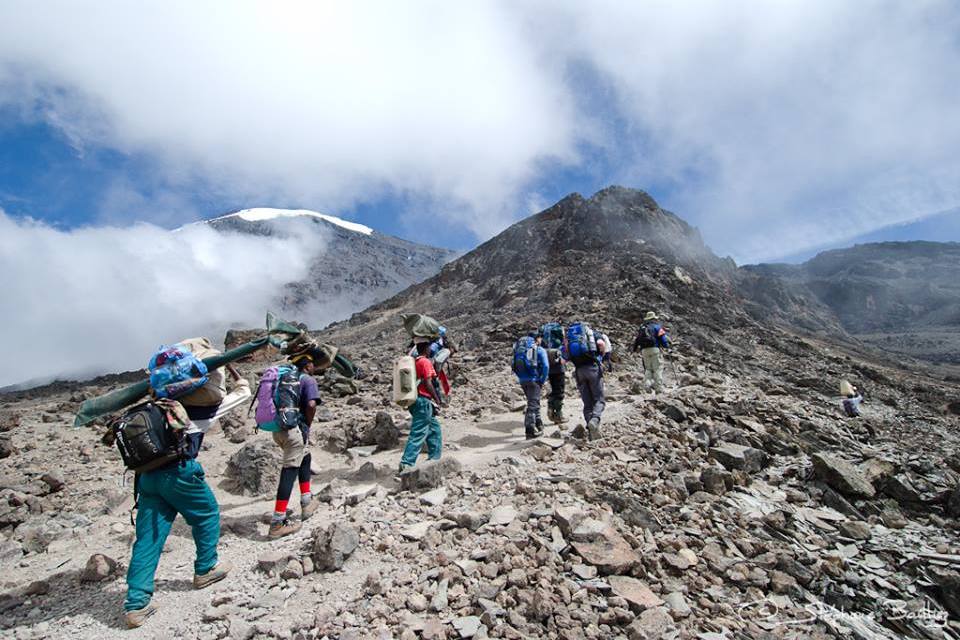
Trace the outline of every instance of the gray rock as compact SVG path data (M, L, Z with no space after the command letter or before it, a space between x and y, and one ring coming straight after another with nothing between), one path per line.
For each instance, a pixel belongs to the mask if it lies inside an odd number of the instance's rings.
M339 570L359 545L359 535L357 531L348 525L340 523L333 523L325 529L314 530L312 550L311 554L316 570L321 571Z
M664 597L664 601L674 619L679 619L688 617L692 612L690 607L682 593L678 591L674 591Z
M257 557L257 565L259 569L267 573L274 573L286 564L289 558L289 554L279 551L269 551Z
M80 582L99 582L108 579L114 575L117 569L118 565L117 561L103 554L93 554L90 557L80 575Z
M627 627L627 636L629 640L659 640L668 636L675 628L674 622L667 608L660 606L643 611L637 619Z
M811 455L815 477L821 480L834 489L845 495L856 497L871 498L875 496L876 492L873 486L861 473L855 466L835 456L820 452Z
M51 470L44 474L41 479L49 488L51 492L57 492L63 489L65 482L64 474L59 470Z
M23 549L20 543L10 538L5 540L0 540L0 567L12 567L23 557Z
M472 638L478 635L483 628L485 632L485 627L478 616L466 616L464 617L456 618L452 620L452 624L459 634L461 639Z
M269 437L248 442L229 458L224 474L223 488L232 493L247 495L262 495L276 490L281 464L280 448Z
M374 424L367 432L364 437L364 444L377 446L377 451L382 451L394 449L399 446L400 438L400 430L395 424L390 414L384 411L381 411L376 414Z
M304 574L304 568L300 561L292 558L288 562L280 574L280 577L287 580L297 580L302 578Z
M724 469L714 466L709 466L702 471L700 475L700 481L703 486L703 490L715 495L722 495L727 491L731 489L733 485L733 479L731 474Z
M709 449L709 455L725 467L728 471L741 470L747 473L753 473L761 470L767 466L769 459L765 451L728 442L722 442L716 446Z
M438 488L444 484L444 479L459 473L462 465L455 459L450 457L445 457L438 460L427 461L403 472L400 477L400 487L402 491L414 491Z

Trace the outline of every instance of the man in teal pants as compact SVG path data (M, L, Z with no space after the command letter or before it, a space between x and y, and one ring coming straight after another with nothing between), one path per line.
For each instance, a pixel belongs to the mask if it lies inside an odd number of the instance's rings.
M191 414L191 407L186 412L193 422L184 435L187 444L185 459L153 471L138 474L136 481L138 494L138 512L136 522L136 538L127 575L128 593L124 604L126 625L130 628L139 627L157 610L156 605L150 602L154 589L154 575L167 537L179 512L191 527L196 549L193 584L197 590L224 579L232 567L227 561L218 561L217 548L220 532L220 516L218 503L206 482L203 468L196 459L205 429L195 427L198 423L207 427L210 421Z
M442 444L441 427L436 417L439 411L441 400L437 386L437 374L427 355L430 348L430 342L422 342L417 345L416 374L419 381L417 401L409 408L412 417L410 432L400 463L400 473L414 467L425 441L429 459L433 460L441 457Z

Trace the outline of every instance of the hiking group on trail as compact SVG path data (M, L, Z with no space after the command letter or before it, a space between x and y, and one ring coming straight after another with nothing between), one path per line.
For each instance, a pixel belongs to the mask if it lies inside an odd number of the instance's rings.
M266 536L270 540L296 533L319 506L311 491L310 429L321 401L316 374L332 366L348 377L360 378L363 373L332 346L314 343L302 328L268 317L269 340L263 338L221 355L205 338L189 339L175 345L161 347L149 361L149 386L137 385L83 403L76 422L89 421L150 394L148 400L128 409L110 423L110 430L127 468L134 471L136 534L127 575L128 593L123 607L127 627L139 627L157 610L151 599L161 551L177 514L182 514L192 530L196 548L193 584L198 590L225 578L232 568L229 562L219 559L220 510L198 458L205 432L221 417L251 399L248 414L254 410L257 430L268 432L281 452L281 466L274 506ZM607 335L580 321L565 325L559 320L548 322L518 339L513 347L512 367L525 396L524 430L527 440L542 436L541 400L543 386L549 381L548 419L558 425L566 422L563 411L567 361L574 365L573 377L583 404L583 415L588 439L601 438L600 425L605 406L603 370L612 371L612 343ZM393 402L410 412L410 432L398 466L399 477L412 472L424 447L429 461L441 458L443 445L442 428L438 417L450 398L449 358L456 351L444 327L428 316L416 314L402 317L411 340L407 351L394 363ZM648 385L658 392L663 388L659 349L670 347L665 332L650 311L634 345L642 347ZM230 362L268 344L279 347L286 362L265 368L254 393ZM300 519L292 519L288 505L296 482L300 493ZM230 373L233 390L227 394L224 369ZM645 336L654 336L648 347Z

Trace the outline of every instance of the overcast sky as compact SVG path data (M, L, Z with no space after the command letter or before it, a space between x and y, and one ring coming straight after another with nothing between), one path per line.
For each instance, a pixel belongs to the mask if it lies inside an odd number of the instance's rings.
M37 227L21 223L28 216L51 227L50 242L72 242L75 228L127 227L143 220L165 228L251 206L305 207L347 218L411 239L464 250L575 190L587 195L611 183L646 189L664 206L698 226L713 249L742 263L801 255L888 228L900 239L921 231L924 218L960 206L960 4L953 0L742 0L631 2L170 2L8 0L0 4L0 207L6 212L5 233L36 235ZM949 223L940 239L960 239L960 225ZM113 230L83 235L100 247Z

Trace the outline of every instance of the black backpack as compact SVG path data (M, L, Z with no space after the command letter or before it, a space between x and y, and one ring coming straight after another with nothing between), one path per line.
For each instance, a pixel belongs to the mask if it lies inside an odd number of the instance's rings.
M183 458L185 454L186 444L181 431L176 431L169 426L165 410L153 402L146 402L129 410L111 424L116 444L126 467L137 473L142 473L156 469Z
M649 348L657 346L657 337L652 325L648 323L644 323L640 327L637 339L638 345L642 348Z

